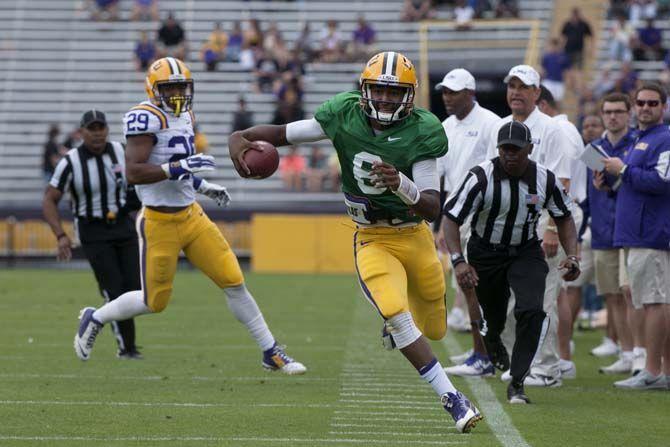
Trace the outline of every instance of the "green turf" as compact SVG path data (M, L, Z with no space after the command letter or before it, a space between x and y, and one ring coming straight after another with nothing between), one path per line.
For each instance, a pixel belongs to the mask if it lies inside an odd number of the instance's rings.
M380 349L378 317L362 298L353 276L248 275L248 283L278 340L288 346L288 352L310 367L307 376L289 377L261 370L259 351L228 310L221 292L200 273L180 270L176 280L173 301L163 314L137 318L138 340L147 359L140 361L116 360L114 343L107 327L99 337L90 362L76 360L72 347L78 309L86 305L99 305L100 299L90 272L37 270L4 270L0 274L0 446L265 446L379 445L390 446L437 445L488 446L501 445L486 422L479 425L471 435L457 435L447 414L440 408L431 391L397 352L389 353ZM578 380L566 381L561 389L528 389L534 405L510 408L504 401L504 384L495 378L487 381L525 440L532 446L667 446L670 442L670 392L623 392L611 386L613 379L597 374L597 366L610 362L587 356L588 350L600 341L598 332L576 333ZM466 382L456 377L453 382L469 396L473 393ZM435 343L436 352L446 365L445 344ZM470 340L468 335L456 335L457 342L465 348Z

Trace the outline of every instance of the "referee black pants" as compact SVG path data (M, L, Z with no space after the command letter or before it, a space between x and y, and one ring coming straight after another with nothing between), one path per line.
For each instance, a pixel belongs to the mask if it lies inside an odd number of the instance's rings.
M136 236L130 238L82 243L82 249L93 270L100 289L101 294L106 301L111 301L128 291L141 290L138 241ZM110 323L120 351L136 351L134 319L132 319Z
M468 243L468 262L476 269L479 279L476 293L488 326L488 331L484 339L489 352L498 352L505 349L500 337L505 325L510 289L514 291L516 301L514 311L516 322L516 339L513 349L511 361L511 376L516 383L521 383L527 374L539 344L546 314L543 310L543 299L548 268L539 241L535 240L521 247L494 248L473 236Z

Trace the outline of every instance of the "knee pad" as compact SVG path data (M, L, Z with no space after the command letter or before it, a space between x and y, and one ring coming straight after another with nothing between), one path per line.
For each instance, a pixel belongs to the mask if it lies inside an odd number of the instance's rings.
M422 336L422 334L416 326L410 313L408 312L403 312L388 319L385 324L388 332L390 333L396 345L399 349L403 349L414 342Z
M172 290L172 288L169 288L156 291L152 294L153 295L148 297L147 302L147 306L152 312L157 313L161 312L167 307Z

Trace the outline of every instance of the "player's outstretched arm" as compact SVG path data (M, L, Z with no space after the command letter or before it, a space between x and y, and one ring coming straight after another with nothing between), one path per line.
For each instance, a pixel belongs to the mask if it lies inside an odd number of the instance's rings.
M241 131L237 131L231 134L228 139L229 155L239 175L243 177L249 177L250 171L243 158L245 152L254 147L256 141L266 141L277 147L284 146L289 144L286 137L286 125L258 125Z

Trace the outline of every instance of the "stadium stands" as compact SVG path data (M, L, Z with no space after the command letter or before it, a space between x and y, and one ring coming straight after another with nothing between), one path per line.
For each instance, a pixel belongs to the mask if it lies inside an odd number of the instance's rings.
M121 139L120 119L130 106L144 99L143 74L135 71L132 59L133 45L140 31L146 30L153 34L158 27L156 22L91 22L86 12L79 9L80 2L68 0L32 0L0 3L0 51L4 64L0 105L0 157L3 165L12 168L0 170L0 204L33 207L38 205L43 188L43 180L40 171L42 147L48 125L53 122L60 123L63 131L67 132L76 125L82 111L95 106L108 114L112 139ZM313 1L305 2L225 1L203 0L188 2L165 0L160 2L162 12L174 11L184 27L190 46L190 64L196 76L196 94L195 109L199 123L207 135L220 168L214 178L227 185L238 203L263 203L295 200L320 202L335 202L341 200L337 193L289 194L282 192L280 178L272 178L262 182L238 179L227 157L226 140L238 95L243 92L258 123L271 120L274 103L273 95L253 93L250 88L251 75L234 63L221 63L217 72L205 72L198 56L200 45L207 37L214 21L221 21L225 29L230 29L233 22L253 17L264 23L276 21L286 41L290 43L296 38L304 22L312 24L313 40L317 40L321 28L327 19L338 19L341 32L348 39L356 24L357 15L361 13L373 21L379 46L404 52L417 61L419 48L418 23L402 23L398 19L402 1ZM323 101L335 93L352 88L356 84L360 63L327 64L314 63L307 66L305 109L309 115ZM542 20L540 40L544 39L553 6L553 0L521 0L522 18L537 18ZM513 56L494 49L477 53L470 51L461 53L470 59L478 57L489 62L494 55L506 57L507 65ZM121 3L121 16L125 19L130 13L130 1ZM440 39L453 38L454 31L446 31ZM453 52L445 55L452 64L457 62ZM466 37L476 39L478 34L472 30Z

